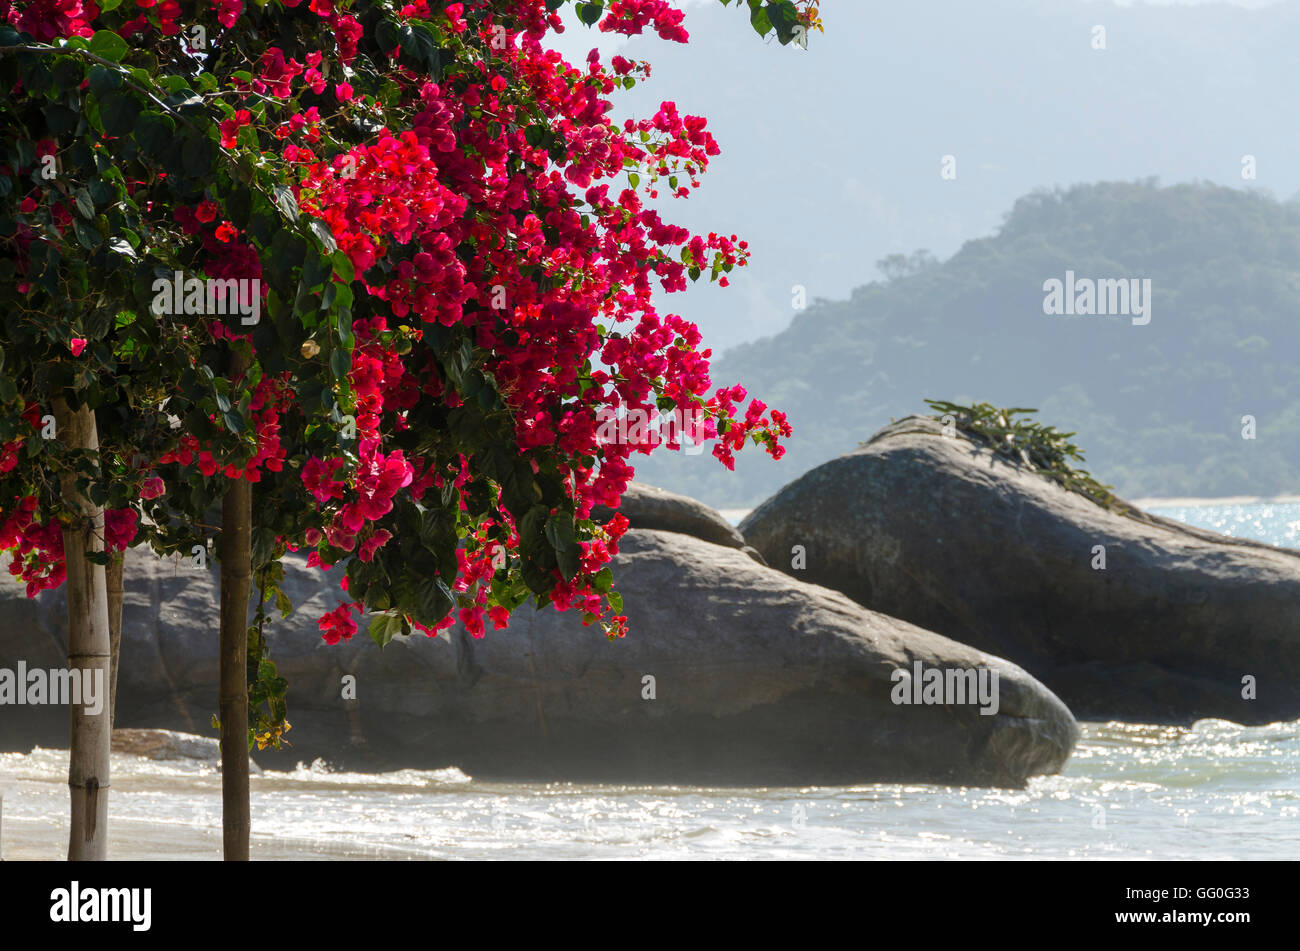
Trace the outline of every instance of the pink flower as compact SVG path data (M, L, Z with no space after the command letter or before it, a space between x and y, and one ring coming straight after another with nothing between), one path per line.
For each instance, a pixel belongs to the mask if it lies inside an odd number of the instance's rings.
M338 15L332 23L335 31L336 42L340 60L345 64L350 63L357 54L358 42L362 35L363 29L359 21L350 15Z
M344 460L340 458L331 459L328 463L318 458L311 458L304 468L302 476L303 484L319 503L325 503L332 499L342 498L344 483L333 477L344 464Z
M234 26L243 11L243 0L219 0L217 5L218 11L218 21L228 29Z
M146 500L157 498L164 494L165 490L165 483L161 478L156 475L146 479L140 491L141 498Z
M122 551L133 541L137 533L137 513L132 509L128 508L120 510L105 510L104 515L105 523L105 549L109 551Z
M361 560L365 562L372 562L375 551L389 541L392 537L391 533L386 530L379 530L372 536L364 541L361 545L358 554Z
M83 338L75 337L70 342L70 348L73 355L78 357L82 354L88 342Z
M356 602L340 604L336 609L322 616L318 622L318 627L322 632L323 639L330 645L335 645L341 640L349 640L357 631L357 625L354 619L349 615L349 610L354 608L360 611L360 607Z

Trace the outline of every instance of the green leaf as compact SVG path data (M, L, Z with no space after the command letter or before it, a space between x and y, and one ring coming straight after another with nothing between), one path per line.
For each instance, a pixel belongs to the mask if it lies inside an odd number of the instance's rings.
M394 637L402 633L403 625L401 617L395 614L385 613L373 616L369 626L370 637L378 644L381 649L391 642Z
M77 113L65 106L55 104L48 107L45 112L46 126L50 133L56 136L61 136L72 132L76 127L80 117Z
M562 512L548 518L545 528L545 535L548 541L557 552L570 550L575 548L573 516Z
M264 526L259 526L253 530L251 540L251 564L256 567L273 562L276 539L276 532L271 528Z
M298 205L291 188L282 184L276 184L273 189L276 204L285 215L292 220L296 221L299 214Z
M376 24L374 36L376 44L380 50L386 53L398 45L398 27L392 20L385 19Z
M74 190L74 203L79 213L85 218L93 221L95 217L95 213L94 204L88 191L85 187Z
M96 229L82 219L74 219L74 229L79 243L88 250L93 251L102 243L102 237Z
M532 506L518 523L520 542L519 546L521 553L530 557L535 553L540 542L544 538L545 524L548 515L547 508L543 505L537 504Z
M391 596L382 584L373 583L366 590L364 601L364 606L368 612L383 612L389 610L392 606Z
M88 191L95 205L103 205L115 203L118 197L117 189L105 178L95 178L90 181Z
M169 77L181 80L179 84L173 83L167 84L174 90L165 98L165 103L172 108L183 113L193 113L202 110L204 105L202 97L195 92L182 77Z
M333 272L330 259L318 254L313 251L306 256L301 273L301 281L308 291L315 292L322 288Z
M572 581L577 574L580 567L580 550L575 547L556 551L556 559L562 575L566 581Z
M86 71L73 56L59 56L49 71L55 80L55 85L63 90L70 90L81 85L81 81L86 78Z
M425 626L432 626L443 619L453 609L455 602L453 594L441 578L436 577L422 583L417 590L417 600L413 617Z
M580 21L587 26L592 26L599 20L604 11L604 0L595 0L595 2L578 3L575 7L575 11Z
M328 253L333 253L339 248L328 226L323 222L318 219L312 218L309 227L325 247ZM296 211L296 201L294 205Z
M776 31L778 40L782 45L788 44L794 37L795 29L798 24L798 15L794 5L787 0L772 0L765 9L771 26Z
M349 349L353 346L354 338L352 320L350 314L344 314L341 309L335 315L335 327L339 340Z
M350 258L343 251L335 251L331 256L334 266L334 270L343 280L347 284L351 284L355 276L355 270Z
M351 368L351 356L349 352L345 350L336 350L331 354L330 361L330 367L333 377L338 380L346 380Z
M109 30L101 30L94 33L88 44L88 51L104 59L113 62L120 62L128 50L128 43L116 33Z
M201 179L209 179L217 159L217 149L214 143L201 133L188 137L184 144L182 155L183 167L186 174L192 178Z
M133 95L127 92L113 92L102 98L100 104L100 117L105 133L110 136L121 137L131 133L134 128L141 110L140 104Z
M170 117L156 114L144 114L134 131L133 136L142 153L149 156L161 156L170 144L175 133L175 123Z

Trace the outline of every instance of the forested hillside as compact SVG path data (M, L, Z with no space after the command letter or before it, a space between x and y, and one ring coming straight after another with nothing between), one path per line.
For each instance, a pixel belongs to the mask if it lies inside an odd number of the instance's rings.
M638 478L724 506L752 505L812 466L855 447L890 419L925 410L924 398L1038 408L1044 421L1077 433L1091 472L1126 496L1274 494L1300 491L1300 204L1213 185L1158 186L1150 182L1093 184L1033 193L1018 200L995 235L968 243L941 264L921 254L895 260L883 270L894 277L857 288L848 300L813 303L783 333L732 349L713 366L715 385L739 381L788 414L795 431L786 457L777 464L756 451L740 454L735 478L707 457L662 453L638 465ZM1151 280L1151 322L1139 326L1128 316L1051 316L1044 313L1044 281L1065 279L1068 270L1078 278ZM1255 417L1256 439L1242 438L1244 415Z

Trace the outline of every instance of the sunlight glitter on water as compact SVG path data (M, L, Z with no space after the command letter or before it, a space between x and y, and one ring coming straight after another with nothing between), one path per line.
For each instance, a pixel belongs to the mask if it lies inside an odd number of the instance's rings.
M1208 719L1188 728L1089 722L1074 756L1060 776L1037 777L1023 790L888 784L841 787L766 789L499 784L477 782L456 770L406 771L373 775L332 772L324 764L252 777L254 858L567 859L1049 858L1224 859L1293 858L1300 853L1300 722L1249 727ZM220 775L210 768L115 756L111 854L120 858L217 859L220 852ZM0 755L0 784L10 787L5 798L4 858L59 858L66 838L65 751Z

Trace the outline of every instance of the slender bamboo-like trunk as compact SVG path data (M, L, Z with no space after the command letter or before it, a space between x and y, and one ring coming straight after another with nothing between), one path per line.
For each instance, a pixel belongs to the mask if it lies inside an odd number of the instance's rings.
M223 498L220 558L221 563L219 709L221 733L223 823L223 854L226 861L245 861L249 859L250 813L249 782L247 658L248 609L251 589L251 545L252 485L245 479L231 481ZM230 378L235 380L247 370L247 362L237 355L232 362Z
M124 552L117 552L110 555L106 573L108 617L110 640L111 668L109 698L109 723L110 735L115 723L117 708L116 700L122 627L121 628L124 593Z
M68 647L69 669L82 681L82 703L71 703L69 784L71 804L71 823L68 856L70 861L107 859L107 803L110 784L110 701L106 695L112 674L105 568L86 556L103 550L104 510L76 491L76 473L65 473L62 478L63 499L77 511L77 517L63 530L69 634ZM53 403L59 440L68 448L98 450L97 429L93 412L85 405L74 411L60 398ZM84 704L87 686L97 689L99 712L91 715Z

